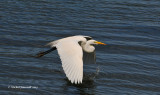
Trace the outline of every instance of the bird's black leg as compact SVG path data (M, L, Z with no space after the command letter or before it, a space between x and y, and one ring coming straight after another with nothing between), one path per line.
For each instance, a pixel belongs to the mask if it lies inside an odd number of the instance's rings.
M57 49L56 47L52 47L52 48L46 51L42 52L41 52L35 55L37 56L34 57L38 58L44 56L46 54L51 53L49 52L53 51Z

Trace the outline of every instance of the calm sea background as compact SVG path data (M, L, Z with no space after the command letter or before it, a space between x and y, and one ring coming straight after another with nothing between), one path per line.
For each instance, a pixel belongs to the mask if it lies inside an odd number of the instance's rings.
M160 0L0 0L0 95L160 95ZM67 79L62 68L60 60L56 50L41 58L34 58L35 54L41 51L47 50L50 48L44 46L47 42L74 35L85 35L92 36L94 39L109 44L106 46L96 46L96 64L84 64L84 77L83 84L79 85L72 85ZM10 87L13 86L27 86L38 87L36 88L22 88L24 89Z

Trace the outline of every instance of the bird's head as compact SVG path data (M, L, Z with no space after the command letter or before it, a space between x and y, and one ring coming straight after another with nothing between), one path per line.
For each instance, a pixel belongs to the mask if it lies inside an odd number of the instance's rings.
M89 40L85 43L87 44L82 44L83 50L89 53L94 51L95 49L95 47L94 46L99 44L103 45L107 45L101 42L99 42L95 40Z
M103 45L107 45L107 44L94 40L90 40L86 42L91 45L100 45L98 44Z

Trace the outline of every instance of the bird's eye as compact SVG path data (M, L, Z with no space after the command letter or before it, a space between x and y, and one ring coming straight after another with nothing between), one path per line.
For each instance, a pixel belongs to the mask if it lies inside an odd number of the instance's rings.
M94 41L95 44L97 44L97 41Z

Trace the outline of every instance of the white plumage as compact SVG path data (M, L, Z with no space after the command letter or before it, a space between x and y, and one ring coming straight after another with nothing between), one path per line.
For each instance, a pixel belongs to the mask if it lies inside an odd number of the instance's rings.
M54 41L51 42L46 45L48 45L52 47L52 48L56 48L58 51L58 53L60 57L62 64L63 69L67 77L71 82L72 83L78 84L76 83L82 83L83 77L83 53L84 51L88 53L94 52L95 48L92 46L95 44L101 44L105 45L106 44L93 40L92 39L92 38L88 36L71 36L73 37L69 37ZM43 55L48 53L53 50L49 50L49 51L39 53L38 55L37 53L37 57L39 57L43 56ZM90 58L92 59L87 59L89 60L93 60L96 58Z

